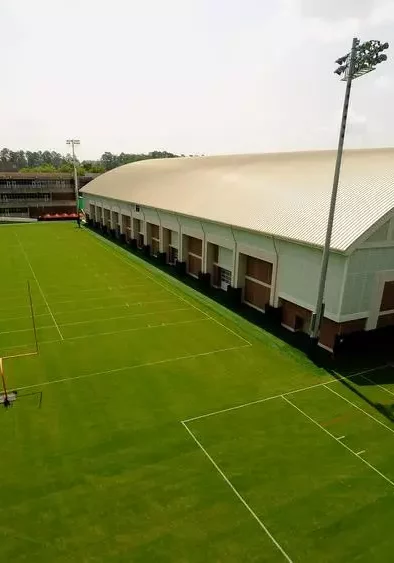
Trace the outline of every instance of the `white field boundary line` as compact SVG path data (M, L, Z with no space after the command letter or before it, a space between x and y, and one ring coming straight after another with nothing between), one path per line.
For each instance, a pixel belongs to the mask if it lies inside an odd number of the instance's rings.
M175 295L179 299L183 301L203 314L211 320L232 334L246 343L250 346L252 346L252 343L242 336L207 313L202 309L195 305L175 291L170 288L164 284L156 280L154 276L149 274L142 268L135 266L121 254L115 251L115 250L111 245L111 243L107 244L98 239L98 236L91 233L94 240L110 252L120 260L126 263L140 274L151 280L171 294Z
M151 293L144 292L140 292L132 295L128 294L129 295L115 295L104 297L90 297L82 299L83 303L90 301L104 301L118 299L122 301L129 298L136 296L149 296ZM74 303L78 303L79 301L75 299L69 299L71 300L51 301L52 306L55 305ZM108 289L107 292L108 294Z
M15 232L15 236L17 239L23 254L29 267L36 282L38 288L43 298L49 312L55 325L61 339L61 340L65 340L64 339L63 335L58 325L50 307L43 291L40 285L36 275L28 257L22 244L17 234Z
M239 500L244 506L259 525L272 542L281 553L287 562L292 563L292 560L286 552L274 537L265 525L231 482L215 461L183 420L181 423L193 440L211 463L222 478Z
M90 324L125 319L130 319L154 315L162 313L175 312L192 310L190 308L182 307L184 308L172 309L166 309L159 311L150 312L144 313L140 313L133 315L129 315L97 319L67 323L58 323L60 327L77 326L75 325ZM17 333L33 331L31 327L26 329L20 329L0 332L0 335ZM54 328L53 325L48 325L44 326L37 326L36 328L38 332L38 330Z
M116 284L112 286L108 286L98 287L94 289L90 288L82 289L75 288L74 293L61 291L57 292L48 292L46 289L46 295L49 297L58 297L60 296L71 297L77 293L95 293L100 291L106 293L110 290L111 291L115 291L123 292L133 288L142 287L146 287L146 283L142 283L138 284L134 284L125 286L117 286Z
M34 352L30 352L18 354L12 355L7 355L2 357L3 360L7 359L18 358L29 356L37 356L37 352L35 350Z
M162 323L154 325L150 325L143 327L136 327L115 331L87 334L70 337L63 338L63 340L57 340L39 341L39 345L55 343L62 342L66 342L83 339L94 338L105 336L120 334L130 332L139 331L150 330L158 328L165 328L171 326L183 325L188 324L192 324L200 322L207 322L211 319L203 318L199 319L194 319L182 321L173 322L169 323ZM6 349L10 350L24 347L31 345L28 343L12 346L7 346ZM52 326L51 328L56 328Z
M194 319L182 321L167 323L162 323L154 325L149 325L145 327L135 327L127 329L122 330L105 332L101 333L97 333L86 335L81 335L73 337L69 337L64 340L66 341L70 341L82 339L93 338L102 336L106 336L130 332L148 330L159 328L164 328L170 326L175 326L187 324L192 324L200 322L206 322L210 319L200 318L202 319Z
M383 422L360 407L356 404L349 400L339 393L338 393L331 388L325 385L324 387L329 391L335 395L341 398L341 399L360 411L386 429L393 433L394 433L394 429L387 425Z
M382 385L374 383L373 381L364 375L361 375L361 377L370 383L374 386L378 387L384 391L392 396L394 396L394 392L393 392ZM390 366L385 366L388 367L392 367Z
M374 466L363 458L357 453L348 446L342 441L330 432L318 422L311 417L304 411L296 405L285 396L282 396L283 400L284 400L295 409L301 413L302 415L328 435L353 455L360 460L371 469L390 484L390 485L394 487L394 482L380 471Z
M240 345L231 347L193 354L149 362L107 370L99 372L96 372L58 379L30 385L17 388L18 391L47 386L72 381L104 375L107 375L149 367L186 360L191 360L197 358L238 350L247 347L247 345Z
M105 306L77 309L70 311L69 309L64 311L57 311L58 315L66 314L72 312L79 312L77 313L102 310L119 309L124 309L128 310L133 307L141 307L145 305L160 303L175 303L175 299L161 299L163 300L142 301L132 302L127 305L126 304Z
M86 308L81 309L79 308L74 311L67 310L65 311L57 311L58 315L66 314L72 312L77 312L77 313L94 311L101 310L120 309L124 309L129 310L130 307L138 306L142 306L146 304L163 303L168 303L175 302L175 299L167 299L163 300L145 301L139 302L135 302L128 305L118 305L98 307ZM29 319L32 317L26 316L17 316L19 317L4 318L6 319L0 318L0 323L4 321L9 321L21 319ZM40 317L46 316L50 316L50 313L43 313L41 314L35 314L35 318Z
M210 412L197 416L182 420L181 422L187 423L198 420L237 410L254 405L277 399L294 394L317 388L324 386L331 385L340 381L352 377L354 377L359 374L355 374L352 376L346 376L333 378L329 381L319 383L308 386L307 387L299 388L284 393L280 393L276 395L263 398L241 404L237 405L231 407Z

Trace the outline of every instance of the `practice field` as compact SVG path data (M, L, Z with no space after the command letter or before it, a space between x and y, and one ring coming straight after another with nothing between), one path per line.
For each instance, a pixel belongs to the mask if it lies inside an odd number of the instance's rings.
M268 561L321 562L379 562L391 560L394 548L394 425L390 417L394 396L394 368L387 366L342 378L332 376L314 366L298 351L97 235L73 224L56 224L0 226L0 349L8 390L19 390L14 407L0 410L1 440L0 561L39 563L93 562L123 563L244 563ZM34 319L39 351L35 354ZM32 317L28 281L35 313Z

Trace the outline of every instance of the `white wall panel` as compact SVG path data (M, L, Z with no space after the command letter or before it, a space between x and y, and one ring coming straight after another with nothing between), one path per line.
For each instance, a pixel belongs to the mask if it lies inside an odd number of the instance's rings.
M387 247L385 248L377 248L361 249L354 252L349 258L348 273L345 285L342 305L341 314L354 314L370 310L374 295L376 284L376 279L379 272L394 269L394 247Z
M182 233L187 235L194 236L202 239L204 234L201 223L200 221L190 218L182 216L178 216L182 227Z
M218 253L218 262L219 266L225 269L232 271L233 267L233 251L229 249L219 246Z
M178 231L179 229L179 225L176 214L167 213L159 210L159 214L161 221L163 227L171 230Z
M257 248L265 250L273 254L275 251L274 245L272 237L268 237L264 235L261 235L237 229L234 229L234 233L236 241L240 244Z
M158 212L154 209L145 207L141 207L141 214L144 216L146 221L153 224L158 225L160 225L160 221L159 219Z
M313 311L316 304L318 285L321 266L322 250L278 240L279 261L277 279L277 294L285 298L294 298L294 302L305 306ZM330 254L325 296L325 312L334 317L339 314L341 295L344 280L346 257L338 254Z
M170 236L170 244L175 247L178 248L179 236L178 232L174 231L171 231Z

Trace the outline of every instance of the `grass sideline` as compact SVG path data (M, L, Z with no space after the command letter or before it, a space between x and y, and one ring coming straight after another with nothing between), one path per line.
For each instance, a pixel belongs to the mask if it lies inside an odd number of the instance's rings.
M0 226L0 357L17 356L3 361L9 388L19 388L21 397L12 409L0 411L2 433L0 526L1 560L32 563L99 562L172 563L291 561L389 561L394 547L390 526L394 512L394 425L372 405L392 406L394 395L393 368L379 369L379 385L372 371L349 378L346 386L309 362L300 352L103 239L70 223ZM22 356L35 350L27 290L27 279L31 284L40 355ZM35 395L21 396L31 390L43 391L43 408L38 410Z

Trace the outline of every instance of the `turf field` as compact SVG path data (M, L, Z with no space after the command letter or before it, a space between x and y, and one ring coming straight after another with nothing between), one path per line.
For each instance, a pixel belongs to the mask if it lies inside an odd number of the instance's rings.
M311 364L300 352L87 230L62 223L0 226L0 349L9 388L20 390L14 407L0 410L1 438L0 561L39 563L94 562L170 563L243 563L269 561L342 562L391 561L394 547L394 424L373 406L380 404L390 411L394 393L393 369L389 367L348 378L348 386ZM39 348L37 356L26 282L30 281Z

